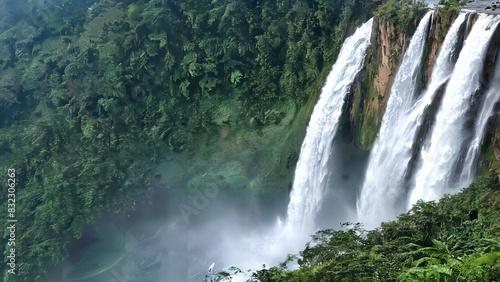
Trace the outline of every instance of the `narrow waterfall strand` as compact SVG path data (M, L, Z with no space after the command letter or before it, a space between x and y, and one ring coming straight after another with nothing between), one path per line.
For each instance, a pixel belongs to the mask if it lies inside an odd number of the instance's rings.
M488 121L489 118L493 115L496 102L500 99L500 60L497 59L494 78L492 80L488 90L485 95L485 97L479 110L474 129L474 138L469 146L463 169L461 175L461 181L466 183L471 181L475 175L481 143L483 141ZM500 56L498 53L497 58Z
M309 234L313 231L315 217L321 205L329 172L327 164L331 153L333 139L337 129L345 98L353 81L363 66L367 50L370 44L373 19L370 20L357 29L355 33L345 41L338 57L326 81L319 99L313 111L307 130L306 136L301 148L301 151L295 172L295 177L288 207L287 229Z
M409 111L413 105L418 86L419 76L421 69L421 60L433 11L430 11L424 16L411 40L393 84L386 111L382 123L380 131L371 153L363 187L357 204L358 218L368 227L373 227L379 222L393 217L393 207L399 195L399 187L403 178L411 147L412 137L405 142L400 139L410 134L405 127L402 118L407 116Z

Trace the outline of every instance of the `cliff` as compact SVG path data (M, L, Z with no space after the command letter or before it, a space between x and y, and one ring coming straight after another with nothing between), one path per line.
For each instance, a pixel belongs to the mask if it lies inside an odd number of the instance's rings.
M366 67L362 70L354 83L343 112L340 135L345 142L352 142L362 150L369 150L376 138L380 127L395 76L412 34L406 31L396 29L397 21L394 19L384 20L380 18L375 18L372 35L371 46L366 59ZM430 78L437 55L448 31L459 13L458 8L451 6L436 8L432 21L422 60L422 70L420 75L421 87L424 87ZM500 167L500 118L497 114L490 119L483 144L479 164L480 173L484 174L488 171L498 172ZM434 114L439 107L445 87L441 87L432 103L425 111L424 119L418 131L416 143L414 141L413 154L410 163L410 170L412 169L423 141L429 132L435 118ZM498 28L491 40L484 65L482 82L476 96L483 92L494 83L493 75L495 66L498 60L498 54L500 43L499 38L500 30ZM471 14L461 28L471 30L478 17L478 14ZM458 39L457 53L453 55L456 60L465 38ZM415 18L412 25L413 30L418 23L419 19ZM477 111L477 102L469 111Z
M413 32L421 19L415 16L408 29L396 28L398 24L397 20L391 18L387 19L375 18L371 41L371 48L367 55L366 66L353 85L344 113L342 124L342 135L345 141L352 142L363 150L369 150L375 140L383 118L394 79ZM429 79L440 47L451 25L458 14L458 10L454 9L447 10L443 9L436 9L422 59L422 72L420 76L420 87L424 87ZM440 102L438 98L433 105Z
M481 170L480 174L494 173L500 176L500 101L496 101L494 109L496 114L489 119L487 126L487 130L482 144L479 165ZM500 50L500 29L498 26L495 32L491 39L487 53L486 61L483 70L483 77L481 85L482 90L492 87L499 87L498 76L494 77L495 68L500 62L500 58L499 54Z
M366 150L370 148L375 139L383 117L391 89L392 84L400 62L404 53L404 49L411 35L400 32L396 33L394 23L375 18L373 28L371 42L371 48L368 52L366 60L366 68L359 74L358 78L353 85L351 93L345 107L344 113L348 113L348 118L343 120L342 127L345 135L346 125L348 129L348 139L352 140L357 145Z

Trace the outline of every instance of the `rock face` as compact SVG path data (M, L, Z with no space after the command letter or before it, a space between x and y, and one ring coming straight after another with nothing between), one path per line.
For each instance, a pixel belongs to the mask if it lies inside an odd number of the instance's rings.
M345 109L342 124L342 133L345 141L352 142L357 146L365 150L369 150L375 140L383 118L393 82L406 49L412 35L401 31L397 31L393 22L380 20L376 18L374 23L371 41L372 45L367 57L366 68L360 74L356 82L352 87L351 95ZM458 11L445 11L437 9L434 16L428 40L424 51L420 86L424 88L429 79L440 47L452 23L458 15ZM418 19L414 23L415 28L418 24Z
M451 26L458 15L458 10L444 11L441 9L436 9L433 19L432 29L431 29L426 51L427 58L424 62L423 76L423 81L427 82L431 75L434 65L436 59L441 46L448 31ZM463 39L458 41L463 43ZM458 46L459 51L461 46ZM455 55L458 56L458 53Z
M379 129L388 99L393 81L404 52L408 37L402 33L395 34L395 25L391 22L382 22L375 17L374 21L371 42L371 48L368 52L367 57L366 68L360 72L356 81L353 85L349 99L345 106L343 119L341 125L341 131L346 141L352 141L358 146L364 149L369 149L375 139Z
M393 22L385 21L375 18L372 34L371 43L371 48L368 53L367 57L366 68L360 74L358 78L352 87L351 95L345 109L342 124L341 131L346 141L354 142L355 145L365 150L370 149L378 133L387 104L393 82L411 35L401 31L397 31ZM418 22L413 23L416 26Z
M378 49L373 61L368 62L372 64L376 62L379 66L375 73L373 86L376 93L382 96L379 102L369 102L370 105L379 112L385 108L393 81L398 68L398 64L402 59L406 45L407 38L403 33L395 34L395 28L393 24L388 22L384 23L378 21L378 32L374 33L374 38L372 38L372 46L377 46L376 48Z
M376 18L373 27L371 46L366 59L366 67L359 75L352 87L351 93L345 106L341 124L341 136L345 142L351 142L358 147L364 150L369 150L376 138L381 124L394 79L412 34L397 32L392 22L383 22ZM458 10L439 8L436 9L422 60L421 87L425 87L430 77L439 51L449 29L458 15ZM498 163L500 159L500 116L496 114L489 122L487 132L484 138L480 166L482 170L498 171L500 167ZM482 88L485 89L491 84L500 49L500 28L498 28L491 40L483 71ZM432 123L432 115L426 115L427 119L423 122L423 126L419 130L419 140L424 140L427 133ZM471 14L462 28L467 29L464 34L469 33L478 18L478 14ZM435 111L439 106L442 94L438 94L427 111ZM500 106L497 105L496 113L500 112ZM421 144L417 141L415 151ZM463 43L465 37L458 41ZM415 26L419 23L415 21ZM461 50L460 45L457 50Z

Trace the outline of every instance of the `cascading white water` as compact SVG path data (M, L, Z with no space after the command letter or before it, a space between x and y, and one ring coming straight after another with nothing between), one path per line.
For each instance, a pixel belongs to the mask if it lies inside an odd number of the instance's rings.
M492 116L496 102L500 100L500 59L499 59L500 53L497 56L497 62L495 68L495 74L494 76L480 108L474 129L474 137L469 146L461 175L461 181L465 182L474 177L477 164L477 160L481 143L484 137L487 123L489 118Z
M476 90L480 89L480 79L488 45L491 37L500 18L481 14L472 29L460 54L442 100L441 107L436 116L436 122L431 135L429 146L421 151L420 169L415 176L415 186L409 198L408 209L420 199L427 200L436 200L445 193L452 193L472 183L473 173L458 183L450 183L456 167L458 156L465 138L464 126L467 119L466 113L468 112L471 101Z
M233 234L229 239L223 236L219 239L217 254L223 253L224 259L215 264L231 265L246 269L256 269L264 265L276 265L289 253L297 253L304 245L314 231L314 219L320 207L329 173L328 161L331 153L333 139L337 129L344 101L355 78L363 66L370 42L373 20L371 19L356 30L354 34L345 40L338 57L328 76L317 103L311 116L296 168L293 189L290 195L290 202L288 206L288 218L284 225L279 221L267 231L247 229L244 234L236 227L237 237ZM240 273L231 281L247 281L250 277L244 273Z
M296 169L293 189L290 195L287 220L284 226L279 225L266 237L262 238L254 234L239 236L240 240L224 247L223 250L231 250L228 261L241 267L242 265L254 267L260 263L272 264L283 258L283 253L296 253L305 243L304 239L314 232L316 215L320 209L330 175L329 160L336 158L332 153L335 145L333 141L346 97L353 81L362 67L370 40L372 27L372 19L358 29L354 35L345 41L336 64L332 68L311 118ZM368 172L381 177L372 181L383 190L365 194L366 217L371 225L383 220L380 212L386 212L380 207L386 206L391 219L397 214L394 208L397 195L392 199L388 197L390 192L399 193L395 185L388 189L386 184L392 181L400 185L406 179L405 175L411 155L417 129L423 122L423 114L432 101L438 90L451 77L461 34L464 30L460 28L467 18L465 14L460 15L450 29L437 58L428 88L420 96L416 95L421 58L430 21L431 12L423 18L411 42L396 78L380 133L371 156ZM483 108L484 115L489 116L490 108ZM379 209L370 209L370 205ZM376 206L374 200L380 201ZM492 94L490 99L495 100ZM375 152L380 155L375 157Z
M363 66L365 59L366 51L370 44L373 19L370 20L357 29L355 33L344 42L336 62L328 76L319 99L313 111L307 130L306 136L301 148L301 151L295 172L295 177L288 207L288 218L285 226L287 230L309 235L313 231L315 217L321 205L329 172L327 164L331 153L333 139L337 129L345 98L353 81Z
M401 188L408 162L411 156L411 148L416 130L415 124L421 112L411 111L418 85L421 68L421 60L433 11L430 11L424 16L411 40L393 84L386 111L382 123L380 131L371 153L363 187L357 204L358 220L368 227L373 227L381 221L394 217L396 200L401 196Z

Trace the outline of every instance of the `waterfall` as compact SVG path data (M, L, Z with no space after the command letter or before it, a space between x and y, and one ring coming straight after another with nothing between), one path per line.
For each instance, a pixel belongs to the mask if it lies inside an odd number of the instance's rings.
M467 173L465 178L454 181L454 175L458 173L465 167L459 152L465 152L471 139L471 133L466 131L470 107L475 101L475 95L481 88L481 80L483 66L490 39L500 18L481 14L471 31L460 54L452 75L449 81L439 110L436 117L436 122L427 147L422 150L419 170L415 177L415 186L409 197L408 208L418 200L436 200L445 193L453 193L470 184L473 179L473 173ZM476 138L482 138L474 132ZM469 166L469 171L474 170Z
M323 195L326 189L329 172L328 167L328 162L331 154L333 138L337 130L345 99L355 78L364 65L366 52L370 44L373 19L370 20L357 29L355 33L344 42L336 62L328 76L317 103L311 116L296 168L294 182L287 211L288 215L286 226L287 230L294 230L307 235L313 231L315 217L321 205Z
M497 56L497 62L495 68L495 75L487 92L480 108L478 117L475 124L474 131L474 137L469 146L461 175L461 181L466 182L470 181L474 176L477 165L477 161L481 144L484 137L488 120L493 115L495 104L500 98L500 59L499 59L500 53Z
M394 217L394 206L401 195L401 188L407 165L411 155L411 148L416 129L415 124L419 113L412 113L416 93L418 90L419 76L421 69L421 60L433 11L429 11L421 20L411 40L393 84L386 111L383 118L380 131L371 153L365 179L357 205L358 213L358 220L362 222L368 227L381 221ZM425 106L422 101L421 105Z

